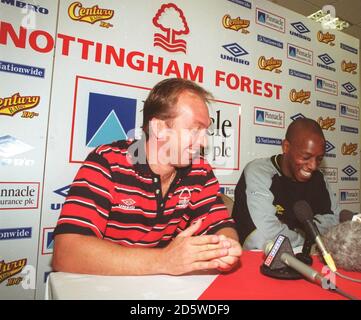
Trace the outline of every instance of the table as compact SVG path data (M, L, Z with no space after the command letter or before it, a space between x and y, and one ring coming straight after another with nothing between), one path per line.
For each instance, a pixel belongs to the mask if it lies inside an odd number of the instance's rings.
M226 274L171 276L164 275L148 276L100 276L55 272L48 275L47 288L48 299L102 299L135 300L193 300L197 299L204 300L248 300L252 299L281 300L303 300L307 299L326 300L347 299L340 295L326 290L316 284L303 279L299 280L280 280L267 277L260 273L259 268L263 262L264 256L262 252L244 251L242 255L240 268L233 272ZM336 283L339 288L361 299L361 283L355 283L337 277ZM314 257L313 268L320 272L323 266L318 257ZM361 273L344 271L340 269L341 273L361 280Z

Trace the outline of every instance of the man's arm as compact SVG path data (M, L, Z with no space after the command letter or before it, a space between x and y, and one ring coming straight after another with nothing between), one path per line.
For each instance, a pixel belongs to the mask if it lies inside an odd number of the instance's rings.
M212 235L192 236L199 228L201 224L199 220L182 232L165 248L144 248L126 247L104 240L91 236L87 236L76 234L60 234L55 237L54 253L52 264L55 271L103 275L133 275L166 274L177 275L201 270L216 269L220 267L220 262L214 260L228 255L228 244L217 235Z

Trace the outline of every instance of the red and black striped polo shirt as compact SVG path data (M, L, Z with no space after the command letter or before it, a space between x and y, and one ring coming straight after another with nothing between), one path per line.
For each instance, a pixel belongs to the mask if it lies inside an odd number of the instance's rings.
M209 164L203 159L186 168L177 169L177 173L164 199L161 190L160 176L153 173L145 160L143 164L131 160L129 148L134 142L124 140L100 146L91 152L79 170L72 184L62 210L54 234L72 233L91 235L126 246L164 247L180 232L185 229L196 219L203 219L202 225L197 234L212 234L225 227L233 227L234 223L219 195L219 184Z

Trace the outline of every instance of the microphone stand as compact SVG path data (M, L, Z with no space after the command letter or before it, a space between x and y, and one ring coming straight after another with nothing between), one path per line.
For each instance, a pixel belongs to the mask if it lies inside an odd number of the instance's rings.
M306 236L304 244L302 250L302 252L296 254L296 258L308 265L312 265L313 261L313 260L310 254L312 246L314 243L314 241L307 236Z

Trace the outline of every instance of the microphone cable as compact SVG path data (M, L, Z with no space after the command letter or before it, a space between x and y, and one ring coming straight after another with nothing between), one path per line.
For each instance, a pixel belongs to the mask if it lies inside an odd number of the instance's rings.
M331 288L328 290L334 291L347 298L351 300L360 300L360 299L350 294L349 294L342 290L337 287L333 288Z
M336 270L335 274L340 277L344 279L358 283L361 283L361 279L356 279L342 274L337 271Z

